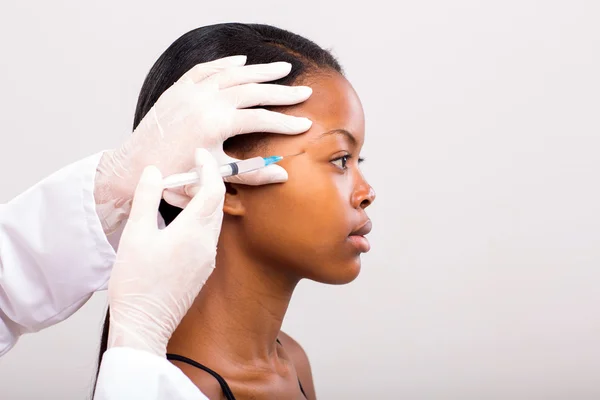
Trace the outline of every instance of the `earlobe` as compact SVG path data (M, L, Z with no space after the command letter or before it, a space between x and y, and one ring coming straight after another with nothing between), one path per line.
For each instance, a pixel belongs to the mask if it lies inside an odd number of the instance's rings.
M241 191L239 191L236 184L229 183L225 183L226 191L224 199L223 212L228 215L235 216L243 216L245 213L245 209L242 202L241 195Z

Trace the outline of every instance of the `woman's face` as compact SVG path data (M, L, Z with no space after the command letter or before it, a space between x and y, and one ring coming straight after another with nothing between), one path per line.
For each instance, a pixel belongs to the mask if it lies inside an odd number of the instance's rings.
M307 84L313 88L313 94L305 103L284 110L286 114L307 117L313 121L311 129L304 134L296 136L272 135L251 156L290 155L304 152L303 154L285 159L279 163L288 171L289 178L286 183L255 187L235 185L235 196L243 211L224 225L235 224L245 251L260 262L278 265L300 278L306 278L325 283L339 284L351 282L360 272L360 254L369 250L368 240L361 236L368 233L371 224L365 209L374 201L375 193L360 171L359 160L365 134L364 113L358 96L348 81L337 73L314 76Z

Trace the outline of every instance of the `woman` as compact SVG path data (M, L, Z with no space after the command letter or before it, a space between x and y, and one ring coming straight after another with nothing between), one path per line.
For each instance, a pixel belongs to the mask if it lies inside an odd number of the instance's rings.
M231 55L248 54L247 64L261 64L276 61L291 62L292 72L274 84L310 85L314 93L305 103L278 110L290 115L307 117L314 123L306 134L282 138L269 134L252 134L228 139L224 148L229 155L239 158L273 155L291 155L280 163L288 172L288 182L258 187L227 183L222 227L219 239L215 270L170 340L168 347L169 357L210 399L257 398L316 398L308 359L300 346L280 329L295 286L303 278L331 284L342 284L354 281L360 270L360 254L369 250L369 243L364 237L372 227L365 211L376 196L359 169L359 155L364 139L364 116L360 100L332 55L307 39L272 26L230 23L203 27L185 34L170 46L152 68L141 90L135 120L136 126L162 93L194 64ZM180 210L163 202L159 210L167 225Z

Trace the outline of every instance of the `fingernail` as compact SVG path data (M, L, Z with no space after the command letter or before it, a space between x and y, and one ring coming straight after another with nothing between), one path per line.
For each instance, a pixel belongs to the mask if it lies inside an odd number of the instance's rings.
M269 65L271 65L275 68L285 70L289 72L290 70L291 72L292 64L288 62L281 61L279 62L274 62Z
M283 182L287 181L288 177L288 173L282 168L281 168L276 171L274 171L272 175L273 183Z
M296 120L297 120L298 128L299 129L309 130L312 125L312 121L310 119L303 117L297 117Z
M311 95L313 91L312 88L311 88L307 86L297 86L299 87L295 87L295 90L298 95L305 96L307 97Z
M235 56L232 56L231 59L234 63L238 64L243 65L245 64L247 60L247 56L245 55L239 55Z

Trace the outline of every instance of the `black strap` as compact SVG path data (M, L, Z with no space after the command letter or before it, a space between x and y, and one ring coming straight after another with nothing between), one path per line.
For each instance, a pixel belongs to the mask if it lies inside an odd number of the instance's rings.
M308 398L303 388L300 380L298 379L299 386L302 394L303 394L305 398ZM283 346L279 339L277 338L276 337L276 341L279 345Z
M224 379L218 373L207 367L193 360L183 356L175 354L167 353L165 357L169 360L178 361L189 364L206 372L210 374L217 380L220 385L223 392L227 400L236 400L230 388ZM302 394L307 398L306 394L299 379L298 380L299 386ZM277 342L281 345L281 342L277 338Z
M230 388L224 379L217 373L211 369L193 360L186 357L180 355L167 353L166 356L168 360L180 361L181 362L186 363L202 370L210 374L217 380L220 385L223 392L227 400L235 400L235 397L232 392Z
M302 394L303 394L305 398L308 398L305 392L299 379L298 380L299 386Z

